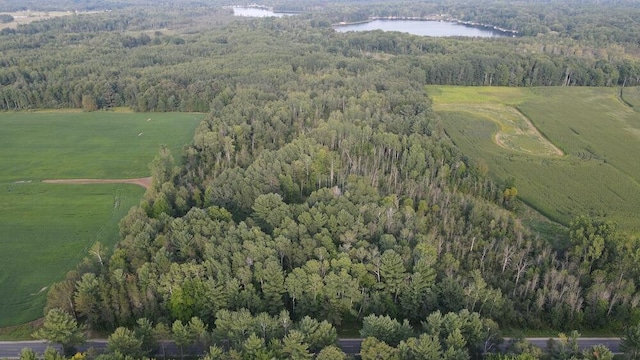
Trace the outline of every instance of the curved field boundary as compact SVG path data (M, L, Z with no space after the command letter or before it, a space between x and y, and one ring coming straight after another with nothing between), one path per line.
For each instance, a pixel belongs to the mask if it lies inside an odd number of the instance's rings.
M555 156L562 157L564 155L563 151L556 146L543 135L535 126L528 117L523 114L519 109L511 106L495 104L470 104L456 103L454 104L438 104L433 107L437 111L444 111L467 112L481 117L497 124L499 128L493 137L493 142L503 148L523 152L534 155Z
M152 179L150 176L145 178L123 179L52 179L42 180L43 183L56 184L133 184L141 186L146 189L150 187Z

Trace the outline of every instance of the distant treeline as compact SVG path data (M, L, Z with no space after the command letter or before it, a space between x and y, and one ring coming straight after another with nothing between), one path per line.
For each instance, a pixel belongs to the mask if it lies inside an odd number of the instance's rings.
M598 47L589 43L550 35L537 38L526 37L494 39L430 38L378 31L363 33L338 33L333 30L327 17L308 15L276 20L237 20L234 26L194 33L180 33L165 31L172 24L185 24L191 20L202 23L203 17L198 17L191 11L185 13L138 9L125 12L116 11L98 14L63 17L4 30L0 34L0 86L0 110L17 110L43 108L84 108L88 110L127 106L138 111L209 111L215 95L227 88L232 89L240 83L254 80L243 76L230 76L228 69L230 61L241 47L255 48L255 34L247 31L258 26L278 32L281 37L306 43L309 50L276 53L262 61L280 61L283 74L277 81L283 81L300 71L364 73L371 70L370 57L376 61L397 64L429 84L504 86L594 86L637 85L640 81L640 61L629 56L621 46ZM207 14L210 24L226 24L231 21L229 13L221 10L210 10ZM241 75L246 71L243 59L235 59L234 72Z

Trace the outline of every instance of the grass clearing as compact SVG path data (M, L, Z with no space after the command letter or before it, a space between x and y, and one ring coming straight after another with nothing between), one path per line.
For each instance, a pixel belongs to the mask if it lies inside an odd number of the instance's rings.
M43 319L38 319L38 320L31 322L9 327L0 328L0 341L17 341L26 339L31 340L32 338L31 334L39 328L43 324Z
M621 98L625 104L633 108L635 111L640 112L640 87L625 87L621 89Z
M202 118L200 114L171 113L159 114L98 112L94 113L49 111L28 113L0 113L0 193L0 305L0 327L25 323L41 317L48 287L54 282L58 281L84 257L88 248L97 240L111 248L117 238L119 220L139 201L145 191L141 186L128 184L65 185L40 183L42 179L71 178L129 178L150 176L148 165L156 155L160 144L166 144L178 160L183 146L191 142L195 128Z
M447 132L456 144L469 158L487 165L492 176L504 180L514 177L519 196L524 202L552 220L566 225L575 216L582 214L614 220L625 230L640 233L640 219L636 218L640 210L640 161L635 157L640 151L640 114L618 99L618 89L565 87L541 88L501 88L430 86L428 90L434 102L434 109L440 114ZM500 133L514 127L505 120L510 109L517 109L536 129L540 136L537 140L531 133L512 131L510 146L499 144ZM564 155L541 151L543 140L560 149ZM635 100L639 103L637 90L624 89L628 97L636 96Z
M204 115L198 114L174 113L122 113L100 112L90 113L74 112L47 111L28 113L0 113L0 125L3 129L0 133L0 183L22 181L39 181L43 179L82 178L133 178L149 176L149 164L158 152L159 144L166 144L178 161L183 146L191 142L196 127Z
M2 295L0 299L0 325L20 324L41 316L49 284L64 278L67 271L74 268L85 255L88 249L96 240L110 246L114 244L118 231L118 222L127 212L129 208L137 204L144 193L144 189L134 185L55 185L36 183L4 185L0 197L0 216L3 230L0 236L0 269L0 287Z
M497 126L497 130L493 135L493 139L494 143L506 149L517 151L533 155L560 156L565 155L562 151L542 136L529 119L515 108L507 105L487 104L451 104L436 106L434 110L444 112L450 111L470 113L473 116L482 116L485 120L495 122Z
M0 14L4 14L13 16L14 21L7 23L0 23L0 30L4 28L11 28L15 29L20 25L28 24L35 21L39 21L51 19L57 17L68 16L72 16L77 14L70 11L34 11L26 10L28 11L6 12L0 12ZM82 12L79 14L93 14L98 12Z

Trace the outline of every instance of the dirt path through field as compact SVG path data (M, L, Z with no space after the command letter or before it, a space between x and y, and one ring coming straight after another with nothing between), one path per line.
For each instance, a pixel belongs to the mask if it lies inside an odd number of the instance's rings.
M54 179L42 180L43 183L58 184L109 184L107 183L116 184L133 184L141 186L147 189L151 184L151 177L144 178L124 179Z

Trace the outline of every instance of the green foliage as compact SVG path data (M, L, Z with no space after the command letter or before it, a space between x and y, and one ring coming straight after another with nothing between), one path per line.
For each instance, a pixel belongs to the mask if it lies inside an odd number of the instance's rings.
M573 330L569 335L563 333L559 334L559 340L549 339L547 346L547 350L548 356L552 359L568 359L576 357L581 355L578 348L578 339L580 335L577 331Z
M21 351L20 356L20 360L36 360L38 359L38 355L37 354L33 349L29 348L23 348Z
M259 337L255 334L251 334L245 341L243 345L243 352L247 358L260 358L266 355L265 352L266 349L264 339Z
M578 263L589 272L594 267L602 267L602 263L606 263L609 261L608 257L613 254L616 241L616 224L609 221L603 222L595 221L584 216L580 216L573 220L569 226L569 239L571 243L570 254L576 258L576 262Z
M396 346L402 341L407 340L413 333L413 329L406 320L402 323L387 316L383 316L369 315L363 319L362 329L360 331L360 335L364 338L373 337L384 342L389 345Z
M82 107L83 111L90 112L98 110L98 106L95 99L92 95L90 95L84 94L86 95L82 95Z
M564 2L553 2L554 10L552 14L548 12L550 5L535 4L531 3L530 6L505 8L503 4L496 2L487 2L481 9L462 3L453 6L451 14L459 14L462 19L469 20L477 20L507 28L516 29L521 34L526 36L548 34L554 37L559 36L596 44L607 44L613 42L628 42L636 36L635 30L627 32L620 25L622 19L626 19L639 11L633 2L629 2L619 7L609 7L605 9L596 3L585 3L585 6L573 6ZM593 23L598 23L597 28Z
M154 331L153 325L151 321L145 318L141 318L136 321L136 325L134 329L135 337L141 340L141 348L142 352L147 354L150 353L158 347L158 340Z
M75 347L85 342L86 338L86 335L83 327L78 325L75 319L67 313L58 309L52 309L46 314L43 325L41 328L34 332L33 337L40 339L44 339L51 343L56 343L62 345L63 349L65 355L71 355Z
M438 338L432 335L423 334L416 338L409 338L406 342L402 341L398 347L402 359L428 360L429 359L439 359L443 357L441 346Z
M308 350L308 345L304 343L304 334L296 330L292 330L291 332L284 337L283 342L282 352L286 355L287 358L292 359L298 360L303 359L311 359L312 357Z
M14 21L15 19L12 15L8 14L0 14L0 23L3 24L10 23Z
M176 320L171 327L171 331L172 337L176 344L180 349L181 353L181 357L184 357L184 348L194 343L195 339L191 331L190 330L188 325L184 325L181 320Z
M614 360L614 355L609 348L603 345L595 345L588 349L585 349L582 353L584 359L589 360Z
M248 337L253 327L254 318L247 309L243 309L238 312L231 312L227 310L221 310L216 315L215 329L217 337L229 341L234 346L238 346L243 343ZM271 328L267 322L263 321L263 328L265 330L262 334L264 339L268 336L273 336L271 333L267 334L265 329L270 329Z
M540 359L540 358L530 354L507 355L504 354L491 354L484 358L490 360L536 360Z
M203 355L203 359L208 360L214 360L223 359L224 354L224 350L216 346L211 346L209 349L208 353L204 356Z
M366 337L362 343L360 355L363 360L372 360L376 359L389 360L393 360L400 359L397 349L390 346L384 342L377 339L373 337Z
M634 326L629 326L625 331L620 347L626 358L630 359L634 359L640 357L640 325L636 325Z
M143 341L136 336L135 332L123 327L118 327L109 337L107 346L109 351L115 353L119 353L125 356L140 357L142 353L142 347Z
M337 347L333 345L324 348L316 355L315 359L318 360L346 360L347 358L346 354L340 349Z
M386 291L390 293L396 298L403 289L405 281L405 270L402 258L392 250L387 250L382 255L381 260L380 273L384 282Z
M458 328L456 328L448 335L444 342L444 346L446 350L443 353L443 359L452 360L466 360L470 359L469 353L465 348L467 343L462 334Z
M525 359L538 359L542 357L543 353L542 349L532 344L525 339L519 338L512 338L509 342L506 347L506 352L505 359L509 359L513 358L518 359L520 358Z
M206 318L210 318L213 311L216 305L210 302L214 299L216 288L210 283L204 282L197 279L186 280L173 289L170 298L168 307L173 317L180 320L187 321L195 316Z
M375 358L375 353L384 353L386 357L406 359L459 359L482 358L493 350L497 340L495 323L488 319L483 319L477 314L464 310L458 313L447 313L443 317L439 311L430 315L423 324L423 333L416 337L412 337L412 330L406 322L401 327L400 323L387 317L371 315L364 318L361 336L366 337L362 345L362 357Z
M335 327L326 321L320 322L308 316L306 316L297 323L296 327L304 336L304 342L309 345L309 350L312 352L317 352L332 345L335 345L337 341L337 333Z
M43 357L44 360L65 360L66 358L65 354L60 354L55 348L48 346L45 350Z
M550 244L533 233L512 211L527 194L530 179L491 181L495 165L526 159L581 163L570 155L544 155L544 151L556 151L544 135L531 132L530 121L541 127L525 107L542 100L547 89L529 88L515 92L497 87L454 91L473 103L460 109L479 109L484 119L496 112L503 127L511 131L503 142L543 151L539 156L507 150L484 163L460 151L444 131L457 112L438 117L429 97L442 88L426 87L427 83L508 83L512 85L617 83L615 71L605 72L622 55L604 56L597 66L593 56L576 55L571 58L539 48L552 42L549 38L496 41L422 38L396 33L338 34L311 15L284 19L242 20L225 28L184 35L184 41L165 41L161 33L149 42L142 36L132 39L106 32L95 42L113 42L103 48L106 54L118 54L127 67L94 94L100 107L113 94L115 104L167 110L196 107L210 110L177 166L164 151L152 167L157 180L139 207L122 220L121 240L104 267L93 257L70 273L67 285L56 287L55 304L70 298L80 317L96 328L113 329L145 317L173 322L181 345L194 341L185 324L193 315L214 326L213 339L228 342L232 359L247 349L260 356L306 357L333 341L332 325L357 324L370 314L408 320L401 328L427 320L429 337L410 341L407 335L371 346L398 358L402 339L409 354L423 347L451 359L475 358L491 348L497 335L491 317L502 325L544 327L617 326L633 312L638 244L633 238L622 235L605 245L601 253L586 251L591 271L586 274L580 250L571 255L567 244ZM510 97L512 107L482 105L498 95ZM95 78L102 78L108 55L95 60ZM579 174L604 174L605 160ZM481 125L478 130L490 140L495 127ZM602 95L603 89L569 90ZM624 260L620 264L603 261L614 255ZM599 68L603 72L598 79L586 76ZM47 32L36 26L25 31ZM535 167L526 161L520 167Z

